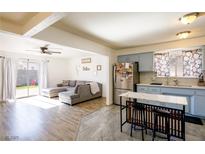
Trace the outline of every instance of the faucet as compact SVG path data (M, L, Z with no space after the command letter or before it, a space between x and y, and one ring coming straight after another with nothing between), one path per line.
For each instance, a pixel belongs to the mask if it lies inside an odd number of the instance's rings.
M173 80L174 84L174 86L177 86L178 85L178 81L175 77Z
M170 77L166 76L166 85L169 85L169 78Z

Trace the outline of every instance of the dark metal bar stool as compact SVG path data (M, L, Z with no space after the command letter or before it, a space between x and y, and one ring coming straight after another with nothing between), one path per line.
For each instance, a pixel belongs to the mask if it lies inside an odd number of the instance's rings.
M145 112L145 108L143 104L135 102L135 104L134 102L132 106L133 108L131 120L131 129L130 136L132 136L132 131L134 127L134 130L136 130L136 126L140 126L142 131L142 140L144 140L144 128L146 131L146 135L147 133L146 121ZM139 112L141 117L141 124L139 120L138 123L136 120L137 112Z
M152 139L154 142L154 139L156 135L156 130L159 129L160 126L160 123L158 120L158 118L162 118L162 120L165 119L165 133L167 136L167 140L170 141L170 120L171 112L167 110L163 109L155 109L154 112L154 126ZM162 125L161 125L162 128L164 126ZM158 125L159 127L157 127Z

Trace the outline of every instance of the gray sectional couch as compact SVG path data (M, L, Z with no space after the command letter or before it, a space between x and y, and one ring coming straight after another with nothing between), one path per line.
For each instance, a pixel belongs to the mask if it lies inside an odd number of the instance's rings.
M61 87L49 88L43 89L42 93L40 93L44 96L49 97L55 97L59 96L59 100L64 103L71 105L85 101L100 97L102 97L102 85L101 83L97 83L99 88L99 92L95 93L97 94L92 94L90 84L88 84L92 81L82 81L76 80L78 81L72 80L67 80L67 82Z

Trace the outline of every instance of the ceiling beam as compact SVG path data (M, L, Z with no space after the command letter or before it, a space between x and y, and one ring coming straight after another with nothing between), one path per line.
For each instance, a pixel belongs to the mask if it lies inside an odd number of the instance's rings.
M29 37L31 37L35 35L41 31L47 28L51 25L63 18L66 14L64 13L50 13L42 12L44 13L39 13L33 17L23 26L22 35Z

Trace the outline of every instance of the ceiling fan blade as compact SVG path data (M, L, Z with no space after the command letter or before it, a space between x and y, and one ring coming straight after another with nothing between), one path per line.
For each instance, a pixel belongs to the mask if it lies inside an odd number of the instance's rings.
M53 51L48 50L47 52L58 54L61 54L61 52Z
M27 51L42 51L39 49L27 49L29 50L24 50Z
M46 44L44 47L48 48L49 46L49 44Z
M45 54L52 55L52 53L50 52L45 52Z
M51 47L48 49L55 50L62 50L62 48L55 48Z

